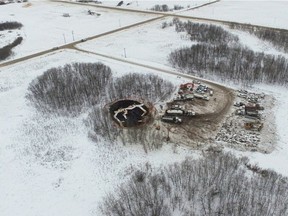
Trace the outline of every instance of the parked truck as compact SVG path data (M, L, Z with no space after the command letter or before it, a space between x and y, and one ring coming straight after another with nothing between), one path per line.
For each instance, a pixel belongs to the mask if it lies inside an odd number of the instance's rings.
M161 120L164 122L174 123L177 124L181 124L182 123L182 119L176 116L169 116L165 115L163 116L162 116Z
M208 98L210 97L205 94L195 93L194 92L194 97L197 98L209 101L210 98Z
M181 110L169 109L167 110L166 111L166 115L173 116L178 116L176 115L181 116L194 116L195 114L196 113L191 110Z

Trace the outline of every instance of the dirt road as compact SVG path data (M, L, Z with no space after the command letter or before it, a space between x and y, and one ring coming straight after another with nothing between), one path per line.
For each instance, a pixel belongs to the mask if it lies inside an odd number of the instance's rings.
M132 61L124 58L120 58L103 54L88 51L75 47L73 49L86 53L95 55L125 63L153 70L157 73L162 73L166 74L175 75L175 79L180 76L181 77L193 80L195 79L198 80L212 88L214 91L214 97L208 102L203 102L202 106L205 107L207 103L213 103L214 111L205 112L192 118L188 118L184 119L184 124L177 129L175 133L171 132L171 136L175 135L174 139L179 143L180 143L178 135L185 133L188 139L189 140L182 144L193 146L197 143L209 140L213 140L218 132L221 126L221 124L229 112L234 100L234 90L214 82L190 75L177 72L170 70L144 64ZM212 99L216 98L215 101ZM165 123L163 126L165 127Z

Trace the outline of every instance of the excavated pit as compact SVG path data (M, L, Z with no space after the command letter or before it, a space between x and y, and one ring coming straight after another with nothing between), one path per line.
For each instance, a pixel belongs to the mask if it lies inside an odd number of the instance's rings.
M145 124L148 120L150 115L149 109L145 104L138 101L132 100L118 100L110 105L109 109L112 119L121 127L136 127Z

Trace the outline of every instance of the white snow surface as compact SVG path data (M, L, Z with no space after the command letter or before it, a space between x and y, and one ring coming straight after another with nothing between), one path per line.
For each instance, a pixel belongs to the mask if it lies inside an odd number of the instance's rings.
M101 62L111 67L116 76L131 72L150 73L155 71L140 68L94 56L73 51L63 51L0 69L0 152L0 211L2 216L19 215L40 216L61 215L65 216L100 215L98 206L107 193L115 191L116 187L127 179L132 171L132 167L142 167L148 162L156 167L182 161L187 157L198 157L197 152L179 146L174 153L172 146L164 146L163 149L145 154L141 146L120 146L103 143L95 143L89 139L87 129L83 122L85 115L76 118L56 117L50 118L38 114L25 98L28 86L31 81L49 68L81 60L83 62ZM275 141L278 147L273 153L268 155L257 153L234 153L247 156L264 168L270 168L287 176L288 168L283 165L288 163L288 154L287 139L288 129L285 125L288 119L287 110L288 104L285 93L288 89L268 86L257 86L258 90L275 95L277 100L275 111L279 139ZM164 79L175 80L173 76L161 75Z
M168 9L173 9L175 5L182 6L183 8L182 10L199 6L204 4L210 2L209 0L195 1L196 0L188 1L176 1L172 0L158 1L149 0L131 1L128 0L128 1L125 0L121 6L119 7L124 8L132 9L145 10L150 10L156 5L166 5L170 8ZM103 1L97 1L102 3L98 5L100 5L114 7L116 7L120 0L101 0ZM174 11L177 12L177 11L178 10Z
M120 146L103 143L95 143L89 139L87 129L84 123L85 115L75 118L42 116L30 105L25 97L29 83L47 69L73 62L101 62L111 67L114 76L120 76L128 72L149 73L156 73L156 71L145 69L93 55L72 51L63 50L10 66L0 68L0 215L7 216L49 216L53 215L70 216L80 216L101 215L98 210L98 205L107 193L114 192L117 185L125 181L132 172L132 167L139 167L148 162L156 167L182 161L187 157L198 157L197 151L193 151L183 147L178 147L176 153L171 146L165 146L160 150L145 154L141 146ZM41 1L32 1L32 7L22 8L23 4L15 4L0 6L0 20L15 21L20 21L24 26L20 33L24 38L23 44L15 49L15 58L64 44L63 32L66 37L67 42L72 42L72 29L76 40L83 38L119 27L119 18L121 26L153 17L149 16L132 15L122 12L117 13L106 10L90 8L102 14L99 18L86 16L87 6L64 6L60 3L45 3ZM127 59L164 68L170 68L166 56L174 49L193 44L185 38L185 34L177 34L172 26L162 30L161 25L164 20L140 27L128 30L81 44L80 48L117 57L124 58L124 47ZM257 85L255 89L274 95L276 99L275 114L277 126L277 149L271 154L233 152L237 154L248 156L253 162L264 168L270 168L288 177L288 129L287 125L288 113L287 88L271 86ZM239 22L245 19L274 26L279 27L270 20L273 15L277 15L273 8L276 4L279 9L279 20L283 14L281 7L285 8L286 2L265 2L260 9L255 7L255 1L235 3L242 11L247 8L247 16L240 12L234 13ZM239 36L241 42L254 50L271 54L288 55L276 50L268 43L264 43L251 35L235 30L233 33ZM235 1L222 1L213 5L194 11L193 16L201 12L203 16L215 16L216 11L220 18L231 20L233 16L229 8ZM266 16L261 13L249 18L248 3L256 10L267 11ZM17 32L4 40L0 37L0 46L5 45L7 41L16 36ZM181 82L173 76L157 74L174 82ZM72 16L68 18L61 17L66 11ZM269 8L273 12L271 16L267 16ZM218 5L223 5L218 13ZM210 10L215 5L214 14ZM224 11L228 11L227 18Z
M162 27L163 22L171 23L173 18L166 18L152 23L124 31L119 32L115 34L85 42L77 45L81 49L116 57L119 58L125 58L133 61L142 63L144 62L149 65L152 64L156 66L166 66L171 67L168 61L168 54L179 48L189 47L198 42L192 42L184 32L177 33L175 30L175 26L169 26L164 29ZM288 54L280 51L273 47L272 43L265 42L250 34L239 30L232 30L223 25L219 25L233 34L239 37L239 42L243 45L257 52L263 52L272 55L281 55L288 58ZM185 23L186 19L179 19Z
M138 27L115 34L82 43L77 45L77 47L93 52L101 53L121 58L125 58L131 60L139 62L145 62L149 64L168 65L168 61L167 60L168 54L178 48L181 48L187 46L191 46L193 43L183 33L177 34L175 31L175 27L168 27L164 29L161 28L163 21L168 23L172 21L172 19L168 19L164 19L139 27Z
M241 23L245 23L266 26L278 28L288 29L287 16L288 1L274 1L276 0L268 1L254 0L250 1L232 0L222 0L217 3L191 11L186 11L180 14L185 15L206 18L221 20L232 21Z
M141 14L122 12L96 8L89 6L67 4L47 1L31 1L31 6L27 7L23 7L24 3L19 4L17 3L4 5L0 5L0 18L1 22L12 21L16 21L22 23L23 27L17 31L24 39L20 45L13 49L14 54L10 59L18 58L24 56L46 50L91 36L92 36L139 22L155 17L154 15ZM13 29L11 34L5 34L0 32L6 38L5 41L1 39L0 46L6 45L7 43L16 39L14 31ZM100 14L100 16L87 15L89 9L94 12ZM63 17L64 13L68 13L71 17Z
M117 77L124 73L134 72L149 73L150 71L116 62L104 60L91 55L79 53L74 51L62 51L8 67L1 68L0 73L0 168L0 208L1 216L19 215L36 216L48 216L55 215L68 216L99 215L98 206L104 196L109 192L113 192L116 186L125 180L132 171L131 167L144 166L148 161L155 167L183 160L187 156L192 157L198 154L186 148L178 148L176 154L170 145L160 150L146 154L141 146L120 146L103 143L95 143L88 138L88 131L84 123L85 115L75 118L42 116L30 105L25 97L29 83L49 68L81 60L81 62L96 62L100 61L110 66ZM172 80L174 76L165 76L161 76Z

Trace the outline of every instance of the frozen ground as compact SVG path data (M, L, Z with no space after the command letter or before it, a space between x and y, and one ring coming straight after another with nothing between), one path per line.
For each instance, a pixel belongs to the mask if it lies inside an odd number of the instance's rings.
M7 216L15 215L44 216L58 215L65 216L80 216L101 215L97 211L97 205L107 193L113 191L117 185L125 180L132 170L132 166L143 166L148 161L155 166L159 166L182 160L186 157L198 157L197 151L192 151L183 147L166 146L161 150L145 154L141 146L113 146L103 143L97 145L87 138L87 130L83 122L85 115L75 118L50 118L37 114L36 110L28 104L25 95L29 83L36 77L51 67L58 66L76 61L87 62L101 61L111 67L116 77L127 72L147 73L152 71L88 54L71 51L60 51L7 67L0 68L0 198L0 215ZM17 57L52 47L64 43L63 32L68 42L72 41L72 29L76 40L77 39L119 27L119 16L121 26L152 17L131 15L124 13L111 13L105 10L97 11L103 15L97 18L85 15L87 7L65 6L59 3L45 3L41 1L32 1L32 7L22 8L21 4L13 4L0 7L0 20L17 20L23 23L24 27L21 33L25 41L17 49ZM152 24L82 44L81 48L123 58L125 48L128 59L161 67L169 68L166 57L169 52L181 46L191 45L184 35L175 33L174 27L161 30L162 21ZM288 149L287 145L288 135L287 120L288 112L287 89L270 86L256 86L260 92L264 91L276 98L275 114L277 125L277 149L270 154L234 152L237 154L246 155L262 167L271 169L288 176ZM241 41L252 49L277 54L275 50L268 44L263 43L254 37L235 31ZM178 83L174 76L162 76ZM67 18L61 17L64 12L70 13L71 17Z
M90 41L77 45L79 48L91 51L107 54L112 56L124 58L126 52L126 58L130 60L147 62L162 65L168 65L167 58L168 54L174 50L180 48L184 46L188 46L193 45L191 41L185 38L185 34L177 34L174 29L174 27L167 27L166 29L162 29L162 23L166 21L169 22L173 19L162 19L162 20L143 26L134 28L130 30L123 31L116 34Z
M144 10L149 10L156 5L162 5L164 4L168 6L170 8L169 9L174 7L174 5L178 5L184 7L183 10L188 9L186 8L191 8L210 2L209 0L197 1L175 1L171 0L165 1L147 1L143 0L137 1L133 1L125 0L127 1L123 1L123 5L122 3L121 8L137 9ZM119 0L107 0L109 1L104 0L102 1L97 1L103 3L99 5L101 5L115 7L121 1Z
M166 146L161 150L145 154L141 146L125 147L103 143L94 144L87 136L87 129L83 123L85 115L75 118L54 117L50 118L37 114L36 110L28 104L25 95L29 82L49 68L76 61L91 62L100 61L110 66L117 76L127 72L135 72L146 73L150 71L136 67L132 67L125 64L73 51L63 51L9 67L1 68L0 75L0 131L1 137L0 144L0 195L1 203L0 207L1 215L26 215L33 216L68 215L99 215L97 207L102 198L109 192L113 191L118 183L123 182L132 171L132 167L143 166L148 161L155 166L159 166L177 161L181 161L186 157L198 157L196 152L183 147ZM240 153L246 155L262 167L271 168L283 174L288 176L288 168L283 165L288 163L288 149L286 145L288 130L286 126L287 120L287 103L285 99L285 89L262 86L260 91L267 91L271 94L275 95L278 102L275 111L279 140L276 140L278 147L273 153L268 155L256 153ZM163 76L164 78L175 80L174 76Z
M100 60L111 67L113 71L118 72L117 76L129 72L137 72L146 73L150 71L110 61L95 58L95 56L84 55L73 51L64 51L56 54L39 58L9 67L1 68L0 75L0 135L0 171L0 198L1 202L0 211L2 216L15 215L43 216L60 215L97 215L97 205L103 196L114 188L118 183L122 182L131 171L131 166L143 166L147 161L157 166L182 160L187 156L196 155L192 151L179 147L176 154L168 145L161 150L161 155L156 151L146 155L141 146L125 147L103 143L94 144L88 137L88 132L83 122L85 115L78 118L48 117L37 114L36 110L28 104L25 95L29 83L48 68L76 61L87 62L94 62ZM169 79L174 79L167 76L163 76Z
M24 39L20 45L13 49L14 55L10 58L17 58L44 50L50 49L54 47L62 45L91 36L102 33L151 18L156 16L151 15L139 14L134 13L130 14L125 12L119 12L103 9L99 9L94 7L73 5L46 1L31 1L31 6L27 7L23 7L25 3L18 4L18 3L4 5L0 5L0 21L17 21L23 24L22 29L17 31ZM4 34L0 32L2 34L0 45L4 45L9 41L15 40L15 33L10 33ZM89 9L94 12L100 14L100 16L93 15L88 15L88 11ZM64 17L63 13L68 13L71 17Z
M196 10L188 11L181 13L183 15L188 15L198 17L208 18L222 20L253 24L274 27L279 28L288 29L287 16L288 1L267 1L255 0L249 1L223 0L219 2Z
M139 62L145 62L149 64L162 65L169 65L167 58L170 52L174 51L175 49L190 46L191 46L197 42L191 42L184 32L178 33L175 30L175 26L169 26L162 30L162 23L165 22L169 23L173 20L170 18L163 19L144 26L138 27L111 35L93 40L77 45L77 47L93 52L101 53L115 57L124 58L126 53L127 59ZM247 46L251 49L256 51L274 55L283 55L288 57L288 54L276 50L270 43L262 41L256 37L245 32L237 30L231 30L225 26L221 26L225 29L238 36L241 44Z

